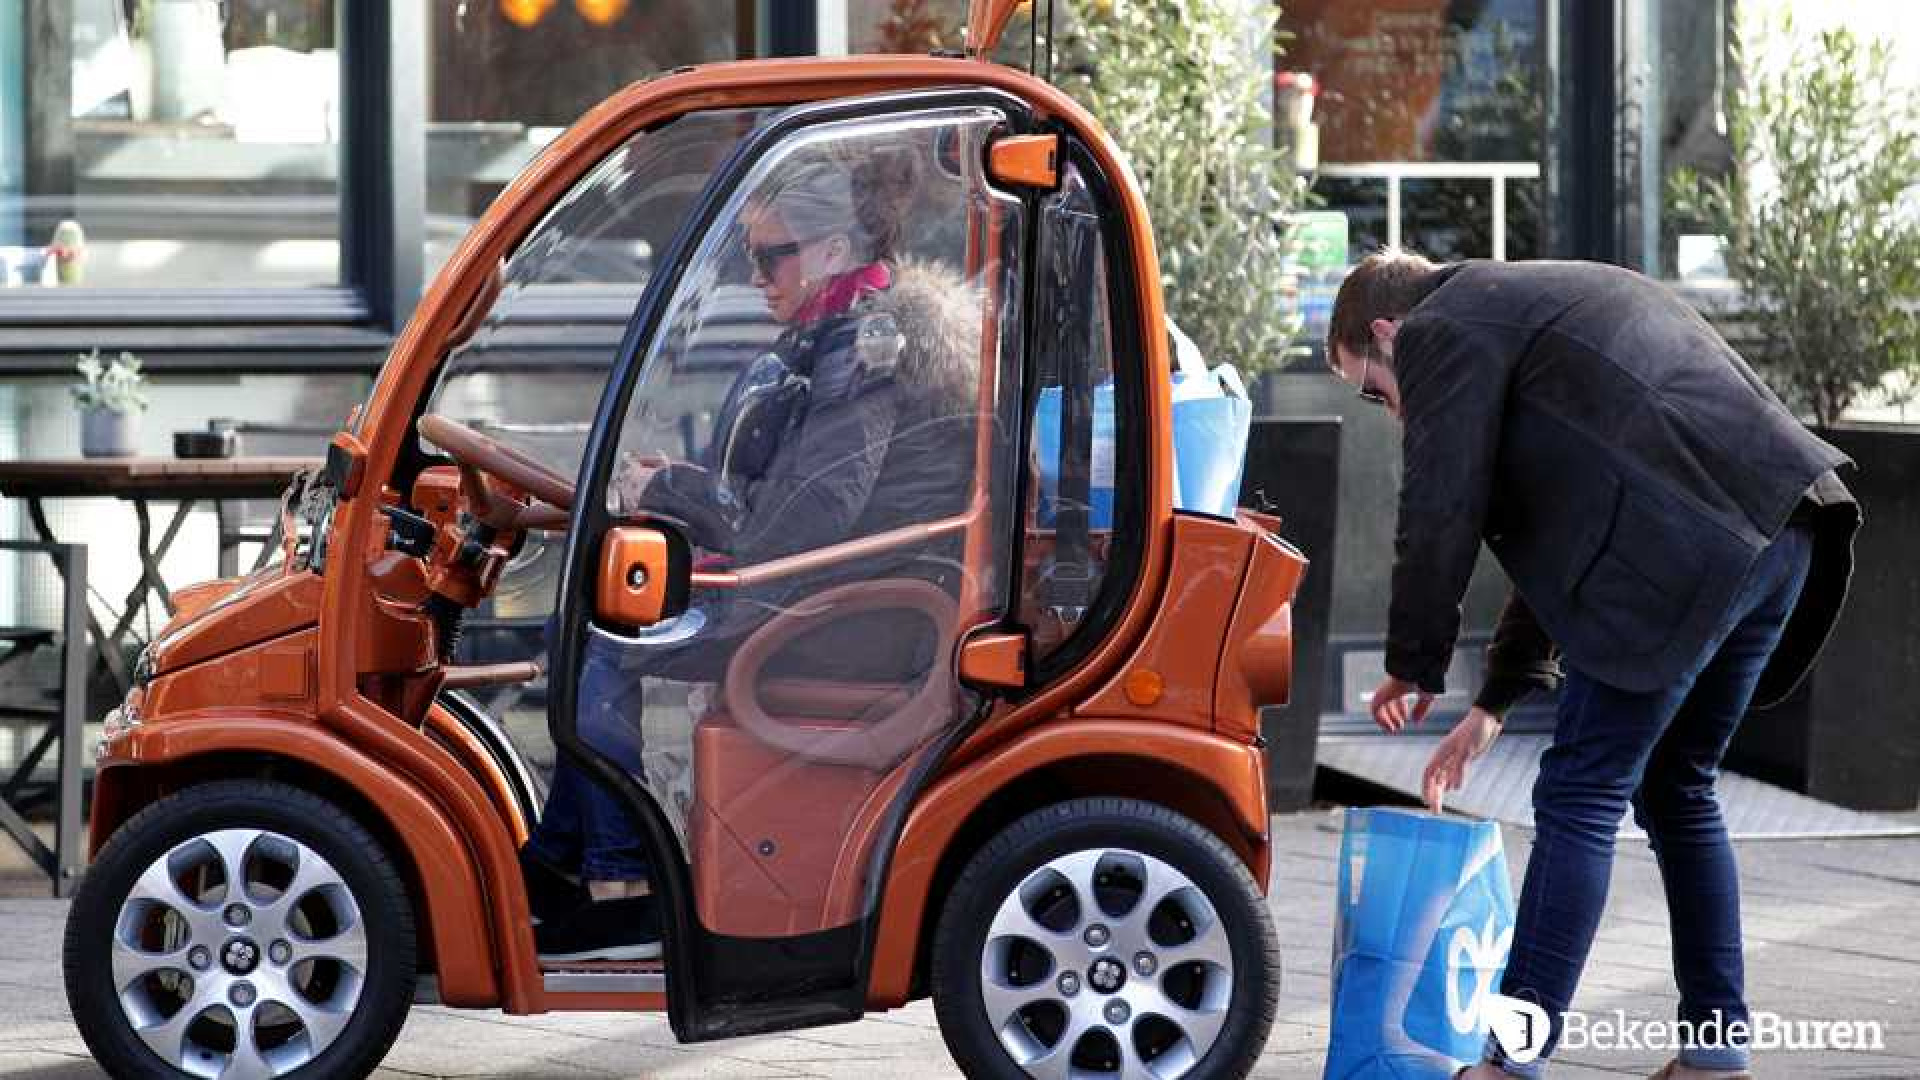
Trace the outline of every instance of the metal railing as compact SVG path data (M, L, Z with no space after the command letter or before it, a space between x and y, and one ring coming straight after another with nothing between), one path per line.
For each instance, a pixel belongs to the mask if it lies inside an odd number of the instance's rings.
M1323 164L1317 171L1317 178L1338 179L1382 180L1386 183L1387 246L1399 247L1401 239L1402 185L1405 180L1486 180L1491 184L1492 238L1492 259L1504 261L1506 256L1507 186L1511 180L1539 180L1541 168L1537 162L1372 162L1359 163Z

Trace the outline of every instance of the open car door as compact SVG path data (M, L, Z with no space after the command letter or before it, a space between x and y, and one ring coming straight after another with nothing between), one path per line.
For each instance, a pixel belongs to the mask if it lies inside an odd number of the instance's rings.
M893 839L915 792L986 704L954 671L958 642L1004 617L1019 531L1022 302L1030 196L989 176L992 146L1026 130L1024 107L988 90L940 90L827 102L766 115L712 175L639 302L589 437L567 536L553 646L550 727L562 760L624 806L663 904L667 990L674 1031L687 1041L856 1018L861 1013L872 925Z

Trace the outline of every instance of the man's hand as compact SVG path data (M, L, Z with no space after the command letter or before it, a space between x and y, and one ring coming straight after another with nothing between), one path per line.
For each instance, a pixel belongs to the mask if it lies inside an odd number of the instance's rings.
M1424 801L1435 814L1441 813L1445 793L1464 787L1469 764L1484 754L1501 730L1502 719L1485 710L1475 706L1437 746L1424 773L1423 784Z
M1370 698L1370 712L1376 723L1386 732L1397 733L1410 721L1416 726L1424 720L1434 701L1434 695L1421 691L1413 684L1389 675L1379 686ZM1410 709L1406 699L1411 695L1416 699Z

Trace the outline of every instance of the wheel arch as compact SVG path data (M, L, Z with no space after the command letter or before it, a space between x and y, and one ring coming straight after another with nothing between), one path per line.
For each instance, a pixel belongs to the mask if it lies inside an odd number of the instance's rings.
M929 899L944 895L974 854L1013 821L1047 806L1086 796L1118 796L1152 803L1180 813L1215 834L1242 860L1264 893L1272 859L1260 749L1197 730L1156 722L1100 720L1042 725L992 755L971 762L935 784L914 808L903 831L883 893L874 958L868 981L867 1006L871 1011L896 1007L926 992L933 933L942 909Z
M337 804L380 841L407 888L419 933L419 967L436 975L440 999L449 1004L479 1008L500 1002L483 888L470 852L441 809L416 788L322 729L286 721L222 717L216 725L173 721L132 732L103 763L97 776L89 847L96 853L112 834L142 808L163 795L215 779L254 776L289 784Z

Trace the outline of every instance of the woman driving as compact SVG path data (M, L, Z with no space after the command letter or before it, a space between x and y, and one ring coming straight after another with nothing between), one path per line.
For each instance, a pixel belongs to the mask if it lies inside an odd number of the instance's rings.
M823 157L788 167L742 209L738 234L750 281L783 329L772 350L747 364L729 387L704 448L686 463L626 458L616 482L620 517L664 520L682 527L705 566L749 566L901 524L929 511L927 492L964 492L954 470L971 468L970 457L955 454L942 418L970 413L979 338L978 309L959 275L931 264L894 257L899 218L911 192L911 173L895 167L879 178ZM643 844L622 802L561 755L545 810L522 854L540 953L548 961L647 959L659 955L660 924ZM575 716L579 736L636 776L643 775L639 723L643 677L709 684L721 680L734 648L806 583L792 581L701 603L706 626L682 647L630 648L595 634L588 637Z

